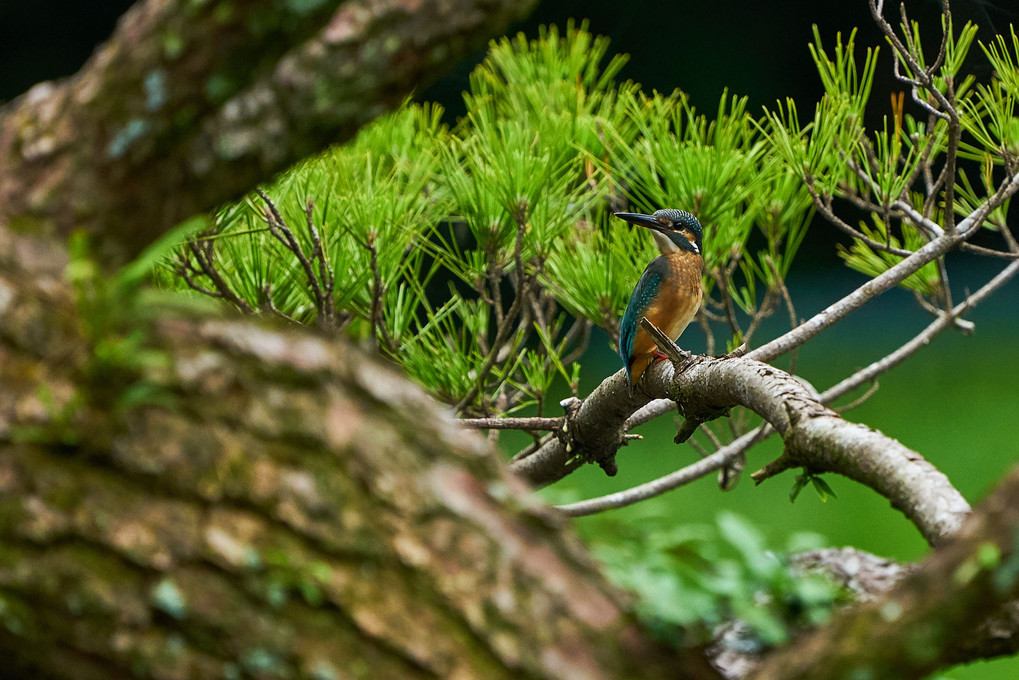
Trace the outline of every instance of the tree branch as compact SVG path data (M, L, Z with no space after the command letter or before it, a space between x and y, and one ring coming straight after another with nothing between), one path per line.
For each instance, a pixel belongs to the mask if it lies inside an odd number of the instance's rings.
M943 312L921 332L894 351L853 374L823 393L822 400L826 403L830 403L897 365L927 345L934 337L947 328L954 326L958 317L977 305L1019 273L1019 262L1012 262L977 291L971 295L949 312Z
M931 241L881 274L871 279L848 295L815 315L791 331L748 353L747 357L763 361L770 361L811 339L827 328L849 315L882 293L896 286L903 280L926 264L945 254L956 246L962 240L961 236L945 234Z
M469 429L505 429L528 430L554 430L560 428L563 423L563 418L523 417L518 418L508 417L496 417L492 418L464 418L457 420L460 425Z
M576 517L584 516L631 505L662 494L688 484L730 464L754 444L766 437L765 426L761 426L696 462L649 482L618 492L595 498L555 507L566 516Z
M52 318L76 318L66 282L18 286L0 254L0 330L0 464L3 619L0 638L6 673L28 668L47 677L86 680L132 675L142 662L159 664L160 672L192 677L219 677L271 667L274 676L337 675L361 665L379 677L594 678L690 678L718 680L699 652L667 650L644 634L619 593L606 583L568 529L511 477L481 438L463 431L447 411L395 371L347 345L297 327L275 328L246 319L162 319L146 327L146 352L161 356L133 377L175 397L173 408L143 404L115 410L88 398L77 408L74 393L93 388L85 379L91 360L77 323L31 325ZM45 376L56 408L41 406L34 381L24 375ZM172 659L153 650L173 649Z
M917 251L792 330L746 355L749 360L768 361L800 345L903 280L928 262L939 257L959 243L964 236L945 234L926 244ZM574 451L580 451L589 461L611 463L616 451L624 442L628 419L654 398L665 398L665 391L649 391L646 386L632 397L622 395L624 373L620 371L606 380L585 400L578 416L577 438ZM538 451L519 462L514 469L533 484L547 485L563 477L566 461L573 456L559 440L550 440ZM650 409L643 414L649 415L654 411ZM719 408L734 405L722 404Z
M230 200L309 154L352 136L359 126L400 103L413 89L423 87L530 10L533 0L426 0L410 4L393 0L350 0L346 2L288 3L261 0L233 3L225 14L218 3L194 3L187 0L143 0L129 10L110 39L76 76L56 83L44 83L0 109L0 221L16 220L43 233L86 229L102 243L104 261L118 264L180 221Z
M752 678L756 680L798 680L852 677L859 673L876 680L924 678L936 669L961 662L1015 651L1016 645L1015 606L1002 604L1019 596L1019 558L1015 536L1019 523L1019 472L1013 472L968 519L956 536L939 548L919 569L903 578L887 596L848 611L829 624L768 657ZM988 630L988 613L1009 619L1012 623L997 635Z
M862 483L886 497L914 523L928 541L935 545L956 530L970 507L944 476L918 454L879 432L844 420L825 406L795 378L771 366L746 358L724 359L697 357L678 374L664 361L647 370L633 401L626 395L625 372L620 371L603 382L582 405L578 413L573 453L558 458L537 453L513 464L513 470L535 484L551 483L568 458L578 454L605 465L596 455L614 456L622 438L626 412L646 402L648 394L662 394L681 404L688 418L740 405L758 413L777 430L785 442L785 456L793 466L803 466L817 472L836 472ZM566 447L558 440L550 440L542 448L553 453Z
M627 506L667 492L707 475L735 460L748 449L776 432L766 424L742 436L699 461L651 481L619 492L558 507L559 510L570 516L582 516ZM976 306L1019 273L1019 263L1013 262L949 313L942 314L922 331L894 351L853 374L819 395L817 399L821 404L828 405L892 368L927 345L940 333L953 326L957 317ZM643 422L645 413L674 410L674 402L666 399L652 402L628 419L625 426L628 430ZM778 472L788 469L789 460L783 460ZM850 410L858 404L838 409L840 413ZM763 477L759 473L755 478Z

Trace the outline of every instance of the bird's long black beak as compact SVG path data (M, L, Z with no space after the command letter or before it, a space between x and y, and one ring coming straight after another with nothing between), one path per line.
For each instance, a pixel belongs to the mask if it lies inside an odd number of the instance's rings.
M663 233L667 231L663 225L651 215L638 213L620 212L615 212L614 216L630 223L657 231Z

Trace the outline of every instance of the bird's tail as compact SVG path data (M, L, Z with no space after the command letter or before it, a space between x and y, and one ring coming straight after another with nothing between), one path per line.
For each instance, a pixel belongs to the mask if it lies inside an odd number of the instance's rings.
M636 387L641 377L646 369L652 362L652 355L635 357L629 367L628 376L629 377L628 388L629 396L633 398Z

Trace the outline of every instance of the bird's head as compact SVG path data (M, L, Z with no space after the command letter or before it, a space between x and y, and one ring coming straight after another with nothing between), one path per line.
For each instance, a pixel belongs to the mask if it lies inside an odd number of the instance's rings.
M650 215L639 213L615 212L615 216L628 222L652 230L657 246L663 255L682 250L689 251L700 255L702 251L702 226L696 217L688 212L675 209L661 209Z

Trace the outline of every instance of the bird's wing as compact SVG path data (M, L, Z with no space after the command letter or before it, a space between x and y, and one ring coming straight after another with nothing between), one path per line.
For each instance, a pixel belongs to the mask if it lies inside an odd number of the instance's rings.
M634 339L639 329L639 321L659 293L663 274L664 263L659 261L664 258L655 258L644 271L635 287L621 321L619 341L619 352L629 375Z

